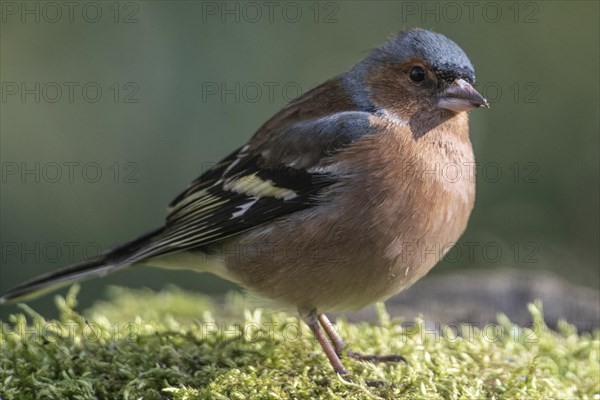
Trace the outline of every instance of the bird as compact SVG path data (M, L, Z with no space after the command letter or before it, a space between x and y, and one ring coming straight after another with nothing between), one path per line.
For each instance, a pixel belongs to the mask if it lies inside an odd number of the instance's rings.
M0 296L0 304L24 300L74 282L100 276L128 267L142 265L214 273L274 302L297 310L320 344L336 374L350 374L342 362L344 357L375 361L399 361L402 356L376 357L350 351L324 312L352 311L388 298L413 284L427 273L459 239L466 228L475 200L475 160L470 138L467 111L489 107L487 100L475 89L475 71L464 50L443 34L413 27L393 35L348 70L295 98L265 122L246 143L199 176L170 203L164 225L96 258L35 278Z

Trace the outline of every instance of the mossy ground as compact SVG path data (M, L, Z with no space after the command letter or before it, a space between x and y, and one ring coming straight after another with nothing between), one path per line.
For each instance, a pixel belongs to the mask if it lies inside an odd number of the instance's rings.
M408 362L393 364L373 364L344 359L352 377L342 378L333 373L318 344L298 319L281 313L271 314L245 310L240 296L231 296L225 304L216 306L206 297L173 289L160 293L112 288L110 302L102 302L81 315L75 311L77 286L65 298L56 297L61 314L59 321L48 321L24 305L22 313L3 323L0 338L0 395L2 399L236 399L384 398L433 399L600 399L600 332L580 335L565 321L556 333L545 326L540 304L528 306L535 322L531 328L518 328L500 315L497 325L475 328L464 326L442 326L443 336L435 334L431 326L420 320L409 323L389 319L383 307L379 306L380 322L377 326L338 321L337 328L344 339L357 351L380 354L402 354ZM366 381L384 381L384 385L377 387L368 386ZM462 338L452 334L460 329Z

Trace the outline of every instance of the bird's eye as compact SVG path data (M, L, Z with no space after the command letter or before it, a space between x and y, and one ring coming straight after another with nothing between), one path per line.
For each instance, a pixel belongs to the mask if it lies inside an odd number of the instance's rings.
M426 75L425 71L422 67L416 66L418 67L413 67L410 71L409 75L411 80L418 83L424 81Z

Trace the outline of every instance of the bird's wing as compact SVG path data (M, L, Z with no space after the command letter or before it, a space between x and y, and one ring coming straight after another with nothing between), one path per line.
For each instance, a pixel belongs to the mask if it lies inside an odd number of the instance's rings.
M253 146L252 139L247 146L243 147L221 161L192 182L188 189L178 196L170 205L164 230L158 237L131 257L132 262L163 254L201 247L240 233L290 214L313 206L320 201L319 195L323 190L336 182L339 177L326 168L329 157L359 137L370 132L368 112L341 112L329 116L293 124L282 132L271 135L271 139Z

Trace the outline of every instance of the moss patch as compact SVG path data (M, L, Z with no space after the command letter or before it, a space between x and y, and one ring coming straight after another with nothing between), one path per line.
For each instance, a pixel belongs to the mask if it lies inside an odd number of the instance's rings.
M76 285L65 298L56 297L61 319L49 321L22 304L23 312L2 323L0 338L0 398L5 399L222 399L355 398L484 399L600 399L600 332L579 335L573 326L561 322L558 333L548 329L544 323L540 304L528 305L535 322L531 328L519 328L500 315L497 324L477 328L465 326L441 326L442 335L435 333L434 326L419 319L410 323L390 319L380 305L380 324L376 326L338 321L337 329L354 350L367 353L404 355L408 362L395 364L374 364L345 359L345 365L353 376L342 378L333 373L318 344L301 321L286 314L263 314L262 310L247 311L240 296L230 296L225 304L217 306L207 297L172 288L160 293L112 288L110 302L101 302L81 315L75 311L77 289ZM384 381L384 385L377 387L368 386L366 381Z

